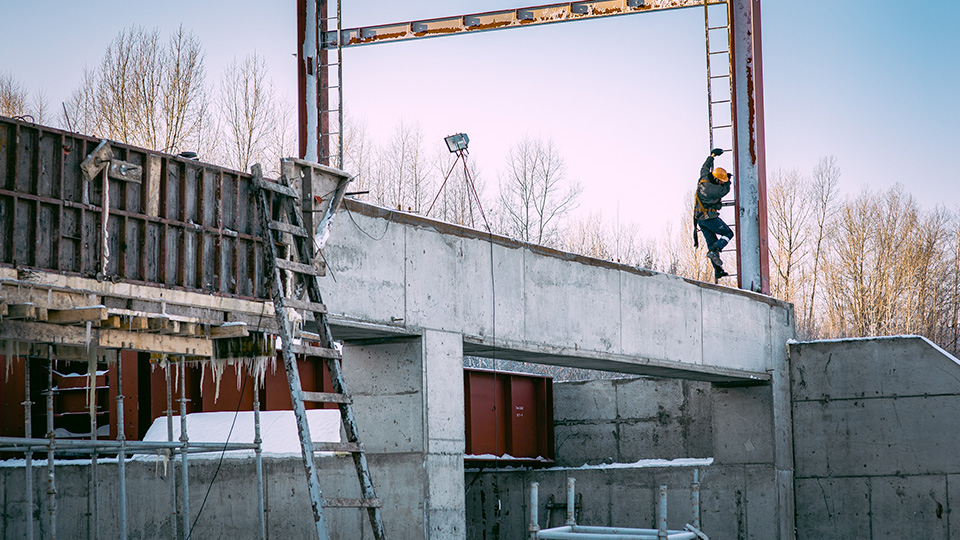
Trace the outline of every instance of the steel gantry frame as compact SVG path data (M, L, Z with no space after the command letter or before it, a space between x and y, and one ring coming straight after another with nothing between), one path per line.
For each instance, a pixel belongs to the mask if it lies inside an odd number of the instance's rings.
M727 9L731 123L735 185L737 273L738 285L742 289L769 294L769 270L767 238L765 153L764 148L760 15L760 0L594 0L562 3L346 29L341 28L341 0L298 0L299 42L298 54L300 90L300 158L324 164L343 165L343 117L342 48L591 19L673 9L725 5ZM338 130L330 131L330 112L336 112L339 119ZM713 137L713 100L708 98L711 141ZM335 135L337 142L337 161L332 163L331 139ZM330 51L335 51L336 62L327 62ZM333 5L337 16L327 17ZM336 21L337 31L332 31L330 21ZM708 86L712 76L708 71Z

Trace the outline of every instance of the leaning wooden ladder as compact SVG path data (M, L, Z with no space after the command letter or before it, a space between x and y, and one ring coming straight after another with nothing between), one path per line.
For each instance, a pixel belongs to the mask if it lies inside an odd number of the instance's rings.
M330 539L322 507L366 507L375 540L385 539L379 502L375 495L363 446L361 442L339 362L340 352L335 348L317 278L321 273L313 262L314 231L309 231L304 224L299 193L291 187L291 180L300 180L310 187L315 175L320 174L325 167L300 160L286 159L283 163L283 172L278 183L264 181L259 163L253 169L260 223L264 234L265 275L269 278L279 334L282 342L282 355L302 449L302 454L316 529L320 540ZM313 454L321 451L348 452L352 454L360 484L361 498L323 498ZM304 401L338 404L347 442L337 443L316 442L311 439ZM297 353L325 358L334 392L303 392L295 357ZM331 192L322 198L323 214L317 229L325 231L343 198L349 179L342 177ZM316 335L297 331L291 326L289 312L291 308L312 313L317 327ZM295 274L295 294L285 293L282 272ZM292 251L292 260L278 257L278 248ZM312 212L314 204L312 195L309 200ZM306 344L319 341L319 347ZM284 241L284 237L293 238L290 243ZM296 338L304 344L294 344Z

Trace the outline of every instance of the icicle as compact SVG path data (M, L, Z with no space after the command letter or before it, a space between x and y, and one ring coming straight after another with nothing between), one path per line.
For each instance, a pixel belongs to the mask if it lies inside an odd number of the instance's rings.
M326 243L329 238L330 234L330 229L332 224L332 220L327 220L321 231L320 229L314 237L315 252L320 252L324 248Z
M89 354L91 344L92 334L92 321L86 321L86 331L85 342L86 350Z

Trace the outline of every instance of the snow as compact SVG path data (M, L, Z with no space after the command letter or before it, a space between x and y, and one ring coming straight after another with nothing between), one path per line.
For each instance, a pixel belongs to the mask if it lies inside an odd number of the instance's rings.
M236 423L234 424L235 412L217 412L193 413L187 414L187 433L191 442L210 442L225 443L229 434L229 442L238 443L252 443L254 439L254 416L252 411L242 411L236 414ZM301 451L296 422L293 411L264 411L260 413L261 421L262 450L264 455L278 456L301 455ZM340 442L340 411L335 409L314 409L306 410L311 439L318 442ZM143 441L167 441L167 417L158 417L153 423L144 437ZM173 441L180 441L180 416L173 416ZM253 450L227 452L228 457L248 457L253 455ZM220 452L206 454L219 458ZM234 431L230 434L232 424Z

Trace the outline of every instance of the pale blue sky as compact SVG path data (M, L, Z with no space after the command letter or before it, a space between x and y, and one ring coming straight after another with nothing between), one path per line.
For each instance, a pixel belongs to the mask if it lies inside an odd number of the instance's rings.
M663 224L685 215L684 193L691 190L707 147L707 131L702 10L686 9L514 30L347 49L345 55L346 108L350 114L364 119L371 134L385 139L400 119L420 122L428 142L442 143L442 137L461 130L471 136L471 158L480 164L485 181L492 188L508 147L526 134L552 137L566 158L569 176L585 186L581 212L602 211L606 219L638 223L648 237L659 233ZM769 170L796 168L808 172L822 155L835 154L842 170L844 192L856 194L864 184L885 190L899 180L926 208L942 202L955 210L960 204L960 190L954 186L956 153L960 142L960 0L935 0L907 3L890 0L813 0L794 2L767 0L762 3L767 162ZM256 50L267 59L278 91L295 101L296 0L261 2L241 0L143 2L110 0L81 3L56 0L30 2L0 0L0 69L11 73L31 91L43 88L50 103L57 108L78 81L84 66L97 65L107 44L126 26L139 24L168 34L180 24L195 32L205 46L209 82L215 82L226 62ZM344 27L369 25L534 5L516 0L343 0Z

